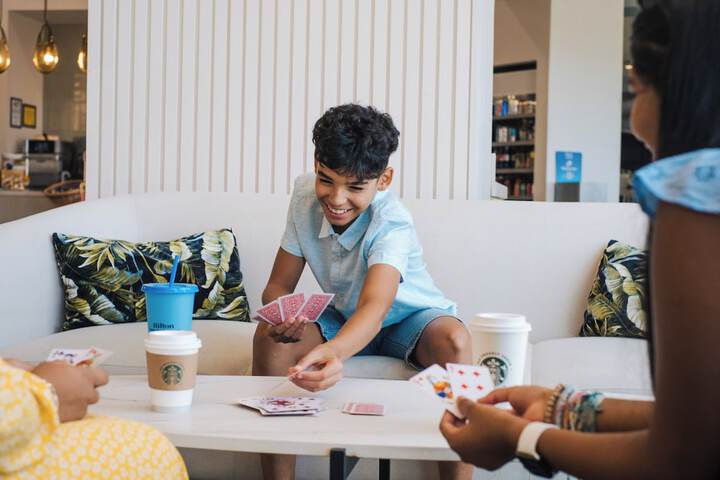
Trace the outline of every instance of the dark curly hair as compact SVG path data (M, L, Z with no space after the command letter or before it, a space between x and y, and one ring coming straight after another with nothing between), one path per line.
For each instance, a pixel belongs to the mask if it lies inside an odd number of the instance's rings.
M399 133L389 114L380 112L372 107L366 107L355 104L346 104L328 109L314 125L312 139L315 146L315 157L318 162L342 175L355 177L359 180L364 180L378 178L387 167L390 155L397 149Z
M659 138L658 159L706 148L720 148L720 0L640 0L643 9L634 22L631 39L631 50L635 72L642 81L654 87L662 100Z

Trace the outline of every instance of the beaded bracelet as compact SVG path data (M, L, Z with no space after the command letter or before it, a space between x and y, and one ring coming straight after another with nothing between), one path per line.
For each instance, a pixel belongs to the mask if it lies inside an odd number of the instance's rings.
M554 423L554 416L555 410L559 397L562 393L565 388L564 384L558 384L554 389L551 395L548 400L545 410L544 415L544 423Z

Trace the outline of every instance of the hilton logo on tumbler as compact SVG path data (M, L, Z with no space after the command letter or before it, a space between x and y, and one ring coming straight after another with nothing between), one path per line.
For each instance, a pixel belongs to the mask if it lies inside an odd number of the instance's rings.
M479 357L476 362L477 365L485 366L489 369L494 385L498 386L506 380L509 369L512 365L507 357L498 352L486 352Z
M181 364L175 363L164 363L161 368L161 377L163 382L167 385L177 385L182 382L183 374L183 368Z

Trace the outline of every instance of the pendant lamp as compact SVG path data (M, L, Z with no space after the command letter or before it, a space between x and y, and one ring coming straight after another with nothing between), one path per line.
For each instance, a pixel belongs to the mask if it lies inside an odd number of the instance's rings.
M55 43L53 33L50 26L47 21L47 0L45 0L43 18L44 22L38 35L33 57L33 63L37 71L46 74L52 72L57 66L59 59L58 52Z
M77 57L77 64L79 68L83 73L87 73L87 35L83 33L82 38L82 45Z
M0 0L0 73L2 73L8 69L10 65L11 61L9 53L9 49L7 43L7 39L6 35L2 26L2 21L3 5L2 0Z

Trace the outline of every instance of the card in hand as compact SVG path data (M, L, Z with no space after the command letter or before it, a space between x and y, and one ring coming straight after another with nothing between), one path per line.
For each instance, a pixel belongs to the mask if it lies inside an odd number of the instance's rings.
M446 370L436 364L434 364L409 379L410 382L419 386L422 390L439 398L444 402L446 409L458 418L462 418L456 407L453 393Z
M47 361L62 360L74 366L82 364L92 366L98 366L106 360L113 352L95 347L92 347L87 349L62 349L58 348L52 349L47 358Z
M268 323L272 325L277 325L282 324L283 320L281 311L280 306L277 300L273 301L261 307L256 311L256 315Z
M304 293L296 293L279 297L278 301L280 305L281 313L284 322L296 316L305 302L305 297Z
M452 390L456 399L461 396L469 399L475 401L489 394L494 388L494 384L489 369L484 366L447 363L447 368L448 376Z
M333 299L334 294L329 294L321 293L319 294L311 294L308 299L307 299L298 313L297 316L304 316L308 322L316 322L320 316Z
M342 412L354 415L372 415L381 416L385 414L385 406L381 404L369 403L364 403L350 402L344 404Z

